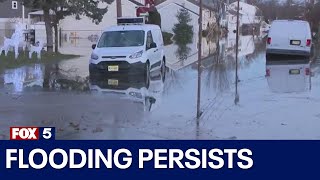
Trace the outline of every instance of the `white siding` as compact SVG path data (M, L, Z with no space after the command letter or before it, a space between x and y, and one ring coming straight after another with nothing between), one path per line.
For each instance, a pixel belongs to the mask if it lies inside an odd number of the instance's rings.
M101 23L97 25L93 23L91 19L85 16L81 17L81 20L75 20L75 17L73 16L68 17L63 20L60 25L63 31L77 32L79 36L84 37L91 35L93 31L98 32L103 30L110 26L115 25L116 25L117 19L117 10L116 3L115 0L112 4L108 5L108 11L104 16L104 17ZM126 0L122 0L122 12L123 16L127 16L134 17L136 16L136 6L135 4L131 2ZM105 4L101 4L100 7L104 7L107 5Z
M245 24L250 24L259 23L260 21L259 17L256 16L257 8L257 7L251 5L246 3L240 2L240 15L241 13L240 21L240 25ZM229 29L233 29L232 30L236 28L236 25L235 25L237 17L236 15L229 15ZM236 12L237 8L237 2L230 4L229 8Z
M171 32L174 24L178 22L176 17L177 13L180 9L184 7L189 10L192 20L191 24L195 27L196 26L198 26L199 10L199 6L196 5L186 0L168 0L156 6L161 15L162 19L162 28L164 31ZM215 19L214 12L211 11L211 16L210 14L210 10L206 9L204 9L203 14L203 29L206 29L208 24L213 25L211 24L215 23Z
M188 45L188 46L191 50L188 55L187 59L180 61L176 53L178 49L178 46L174 44L168 45L170 46L165 46L165 48L167 63L170 67L171 69L176 70L182 69L184 67L192 64L198 61L198 53L196 45L198 43L196 42L193 43ZM216 52L217 45L216 43L212 41L208 41L206 38L202 38L202 58L204 58L208 57L214 53Z
M167 62L173 70L177 70L185 66L192 64L198 60L198 49L197 45L198 41L199 25L198 27L199 11L199 6L196 5L185 0L168 0L156 6L158 10L161 15L162 23L162 30L168 32L173 33L172 28L173 30L174 24L178 23L176 16L180 9L184 7L189 10L190 15L192 19L190 23L193 27L194 33L193 39L193 43L187 45L191 50L189 53L189 57L184 61L179 61L176 55L176 53L178 46L174 44L165 47ZM210 52L212 54L215 50L216 46L212 42L208 42L204 37L203 42L202 51L203 57L208 57ZM211 12L211 17L209 9L204 9L203 14L203 29L206 29L208 22L211 26L215 21L215 17L213 12Z
M178 18L177 20L176 16L181 8L181 7L173 3L171 3L166 6L159 9L158 10L161 15L162 22L161 24L163 31L170 32L172 33L173 31L172 30L174 26L174 25L178 23ZM190 23L191 24L194 26L194 29L198 29L198 18L199 16L191 12L189 12L192 20Z

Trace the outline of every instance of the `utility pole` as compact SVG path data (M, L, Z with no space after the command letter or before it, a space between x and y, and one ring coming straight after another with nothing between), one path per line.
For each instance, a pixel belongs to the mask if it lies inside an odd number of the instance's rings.
M238 72L238 62L239 46L239 41L240 25L240 0L237 0L237 21L236 34L237 32L236 37L236 82L235 80L236 85L235 102L236 106L239 103L240 99L238 91L238 85L239 81Z
M116 4L117 8L116 6L117 10L117 15L118 19L120 17L122 17L122 4L121 0L116 0Z
M197 116L198 120L200 118L202 114L201 109L201 72L202 74L201 69L202 62L201 64L202 58L202 18L203 4L202 0L200 0L199 3L200 3L199 16L199 34L198 51L198 86L197 103Z

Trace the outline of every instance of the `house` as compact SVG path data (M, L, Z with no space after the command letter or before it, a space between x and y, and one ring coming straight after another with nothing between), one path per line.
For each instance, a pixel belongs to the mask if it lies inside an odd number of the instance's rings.
M85 16L81 17L80 16L81 20L75 20L74 16L67 17L63 20L61 21L60 26L62 30L63 35L67 35L68 37L81 38L87 37L93 35L99 35L103 29L104 30L107 27L114 25L116 25L117 21L117 3L115 0L112 4L100 3L99 7L100 6L103 7L108 6L108 11L104 16L104 17L101 22L97 25L93 23L91 19ZM142 1L145 1L143 0L122 0L121 3L121 15L119 16L128 17L135 17L136 15L136 8L139 6L143 6Z
M94 31L98 32L104 29L109 26L115 25L118 14L117 13L117 3L115 0L112 4L108 5L108 11L105 15L101 23L97 25L91 22L93 21L86 17L81 17L81 21L75 21L78 23L74 23L76 18L72 16L66 18L62 20L60 25L61 29L67 33L82 37L83 36L88 36L89 31L93 32ZM156 1L157 5L156 6L163 20L162 25L163 30L167 32L172 32L172 29L177 20L171 21L165 21L164 19L175 17L179 9L184 8L188 9L191 14L192 18L192 24L198 24L199 12L199 3L195 0L168 0L164 1L162 0L160 1ZM144 6L146 0L121 0L121 16L126 17L135 17L137 7ZM215 18L213 10L206 6L204 6L203 19L203 29L206 29L210 25L211 25L215 22ZM102 3L101 2L100 6L105 8L106 4Z
M220 11L221 18L220 21L220 26L224 28L228 28L228 4L226 3L224 3L221 8Z
M240 2L240 12L239 10L240 18L240 28L241 28L243 32L248 30L252 30L253 27L256 27L257 31L260 27L260 24L262 20L262 15L261 11L258 7L242 2ZM238 7L237 2L236 2L229 4L228 13L229 13L228 18L228 28L230 32L236 29L237 19L237 11Z
M22 5L22 4L17 1L11 0L7 0L3 2L0 2L0 43L1 45L3 41L3 37L5 36L10 37L14 28L14 23L17 21L23 22L27 17L28 9L25 9ZM24 13L24 17L23 15Z
M189 11L192 20L191 23L194 27L196 29L198 28L199 10L199 5L198 1L194 0L166 0L156 5L156 7L161 15L162 23L162 27L163 31L170 32L172 33L173 31L174 24L178 23L176 16L179 10L183 8ZM214 13L213 8L210 7L206 5L204 5L203 12L203 27L204 31L208 27L212 25L216 22Z
M65 48L70 47L76 47L83 46L85 43L89 48L90 44L86 41L90 40L93 42L97 39L104 29L110 26L117 24L117 16L136 17L136 7L143 6L142 2L143 0L117 0L109 4L102 2L99 3L99 7L103 8L107 7L108 9L102 20L99 24L95 24L91 19L85 16L80 16L80 20L76 20L76 16L69 16L60 21L59 28L59 32L60 36L59 40L61 40L60 44L63 43ZM45 25L43 21L43 11L39 10L41 11L30 12L28 21L30 24L30 28L36 30L36 40L46 41L46 34ZM120 11L118 6L120 1L121 6Z
M198 21L199 19L199 2L195 0L162 0L157 2L156 7L161 16L162 21L161 22L161 26L162 30L166 32L173 33L173 29L174 25L178 23L178 19L176 17L180 9L184 9L188 11L190 15L191 19L190 23L193 27L194 34L192 43L187 45L189 50L187 54L188 55L182 62L181 58L177 57L177 53L179 49L178 45L174 44L165 47L166 54L167 58L167 64L174 70L178 70L195 62L198 60L198 47L197 47L199 36L198 37L199 29ZM209 27L213 26L216 22L214 13L213 8L207 5L204 5L203 12L203 18L202 16L203 21L202 26L203 30L205 30ZM212 50L215 46L204 38L202 39L203 43L202 50L203 57L207 57Z
M28 10L24 8L22 4L17 1L11 0L7 0L3 2L0 2L0 23L6 23L13 20L14 19L18 19L22 20L23 18L23 13L25 16L24 18L27 18L27 14ZM1 30L3 27L4 26L0 26Z

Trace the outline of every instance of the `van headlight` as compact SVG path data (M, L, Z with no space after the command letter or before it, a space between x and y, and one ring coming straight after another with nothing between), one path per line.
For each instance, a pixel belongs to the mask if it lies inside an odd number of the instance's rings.
M142 57L143 53L143 50L140 51L135 53L129 56L130 59L134 59Z
M94 60L98 60L99 58L99 56L94 53L91 54L91 59Z

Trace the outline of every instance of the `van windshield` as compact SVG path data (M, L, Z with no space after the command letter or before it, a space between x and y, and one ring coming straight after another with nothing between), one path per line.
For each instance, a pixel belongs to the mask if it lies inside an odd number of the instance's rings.
M104 32L101 37L98 43L98 47L100 48L109 47L127 47L142 46L144 45L145 33L144 31L140 30L135 30L131 31L116 31Z

